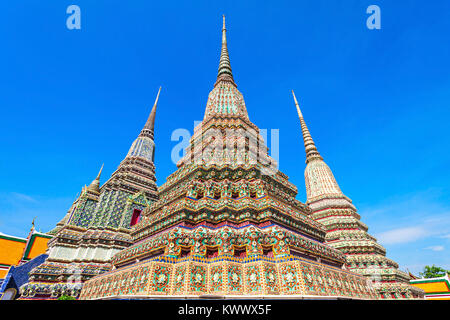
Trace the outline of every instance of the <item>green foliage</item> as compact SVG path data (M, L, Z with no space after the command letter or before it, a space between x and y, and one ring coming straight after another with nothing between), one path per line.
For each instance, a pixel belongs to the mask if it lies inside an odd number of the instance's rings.
M428 266L428 265L424 267L424 271L420 273L419 272L420 277L425 278L435 278L445 276L446 273L450 273L450 271L448 271L440 267L434 266L436 265Z
M77 299L71 296L63 295L61 296L56 300L75 300Z

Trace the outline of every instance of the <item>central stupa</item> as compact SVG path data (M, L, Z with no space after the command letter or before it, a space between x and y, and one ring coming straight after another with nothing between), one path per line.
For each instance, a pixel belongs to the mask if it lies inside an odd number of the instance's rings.
M290 297L326 296L331 298L344 297L375 300L378 296L365 276L345 270L345 255L340 251L325 244L326 231L324 226L310 218L311 211L308 206L295 199L298 190L277 167L275 161L268 156L268 149L257 127L249 120L243 96L238 90L233 77L227 46L225 22L224 17L222 33L222 46L217 80L208 97L204 119L196 128L184 156L177 164L178 168L158 190L160 199L144 210L142 220L132 228L131 234L133 245L119 252L112 258L113 270L95 277L84 284L80 299L140 298L174 297L197 298L214 296L231 298L236 297Z

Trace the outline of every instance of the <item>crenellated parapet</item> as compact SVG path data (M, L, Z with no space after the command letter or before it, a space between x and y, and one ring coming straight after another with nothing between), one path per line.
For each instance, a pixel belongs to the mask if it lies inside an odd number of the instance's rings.
M224 226L216 229L211 227L197 227L193 228L183 227L177 227L161 233L133 245L116 254L110 261L117 266L126 264L131 261L147 259L162 254L172 257L181 257L187 254L204 257L213 257L226 254L249 257L263 254L275 257L291 254L300 254L305 257L310 256L312 260L316 260L316 256L320 256L323 262L328 260L330 264L341 265L345 262L344 256L340 251L324 245L320 241L315 241L303 235L270 224L260 228L255 225L249 225L243 228Z
M229 183L234 184L243 179L248 180L260 180L259 187L277 194L281 197L292 202L301 203L295 200L297 189L293 184L289 182L287 176L280 172L275 175L264 175L260 167L253 165L237 165L237 163L208 166L198 165L194 163L176 170L176 174L168 178L166 183L159 188L159 193L160 201L153 206L164 204L178 196L173 193L180 189L186 190L188 184L196 183L200 181L214 180L209 183ZM308 206L302 205L306 208Z
M325 231L322 225L309 219L301 209L293 207L276 199L269 196L264 196L260 198L245 197L241 198L232 198L226 197L218 199L213 199L206 197L199 199L192 199L188 197L184 197L161 208L145 215L141 223L134 228L132 232L132 237L136 240L142 239L184 221L192 223L198 223L204 221L218 224L223 221L228 221L237 224L247 221L251 221L255 223L261 223L267 221L272 221L284 226L300 230L314 239L324 239L325 235Z

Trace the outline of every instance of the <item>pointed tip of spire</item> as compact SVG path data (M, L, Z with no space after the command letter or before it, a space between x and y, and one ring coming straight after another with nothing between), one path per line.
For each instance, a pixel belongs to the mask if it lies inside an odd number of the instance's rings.
M161 90L162 86L160 86L158 91L157 96L155 100L155 102L153 108L156 108L159 98L159 97Z
M291 91L295 101L296 103L297 101L294 90L292 89Z
M37 217L38 216L35 216L32 221L32 223L31 221L32 226L30 231L34 231L35 229L35 221Z
M104 165L104 163L103 163L98 174L96 178L96 180L100 180L100 179Z
M303 118L303 116L300 108L296 97L294 91L295 90L291 90L297 110L299 118Z
M160 94L162 86L160 86L154 103L152 110L149 117L149 129L153 131L154 130L154 126L156 113L157 106L159 99Z
M90 185L86 187L86 184L84 188L84 189L97 194L100 192L100 178L104 165L103 163L98 174L94 180L92 181Z
M162 88L162 86L160 86L155 100L154 104L147 121L142 132L142 133L151 131L151 136L153 139L153 134L155 121L157 105L159 100L160 93Z
M225 15L223 15L222 41L222 45L220 58L218 71L217 80L215 85L221 81L226 81L230 82L236 86L233 77L227 46L226 29L225 19Z
M304 143L306 155L306 160L307 164L310 160L317 159L323 160L323 159L317 149L309 131L307 126L300 109L297 99L293 90L292 91L292 92L294 100L297 110L301 125L301 127Z

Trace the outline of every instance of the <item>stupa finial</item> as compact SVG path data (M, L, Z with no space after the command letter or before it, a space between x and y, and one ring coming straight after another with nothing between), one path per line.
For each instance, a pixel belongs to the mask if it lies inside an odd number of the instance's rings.
M91 183L87 188L85 185L85 189L91 192L98 194L100 193L100 179L101 175L104 165L103 163L101 167L101 168L97 176Z
M233 78L230 60L227 47L226 30L225 15L223 15L222 41L222 45L220 58L219 65L218 74L217 78L216 85L221 81L228 81L236 85Z
M104 165L104 163L103 163L98 174L96 178L96 180L100 181L100 179Z
M317 149L313 140L306 124L304 120L303 115L299 106L299 104L295 95L294 91L292 89L292 93L297 110L301 125L302 132L304 141L306 156L306 163L314 159L318 159L323 160L323 159Z
M154 134L154 130L156 113L157 105L158 103L161 90L162 87L160 85L157 95L152 109L150 113L146 123L140 134L140 136L145 136L149 137L153 140Z
M32 225L30 232L33 232L35 229L35 221L37 217L34 217L31 223Z
M155 121L156 111L160 93L162 88L160 85L158 92L152 109L148 119L144 128L149 130L154 131L154 127Z

